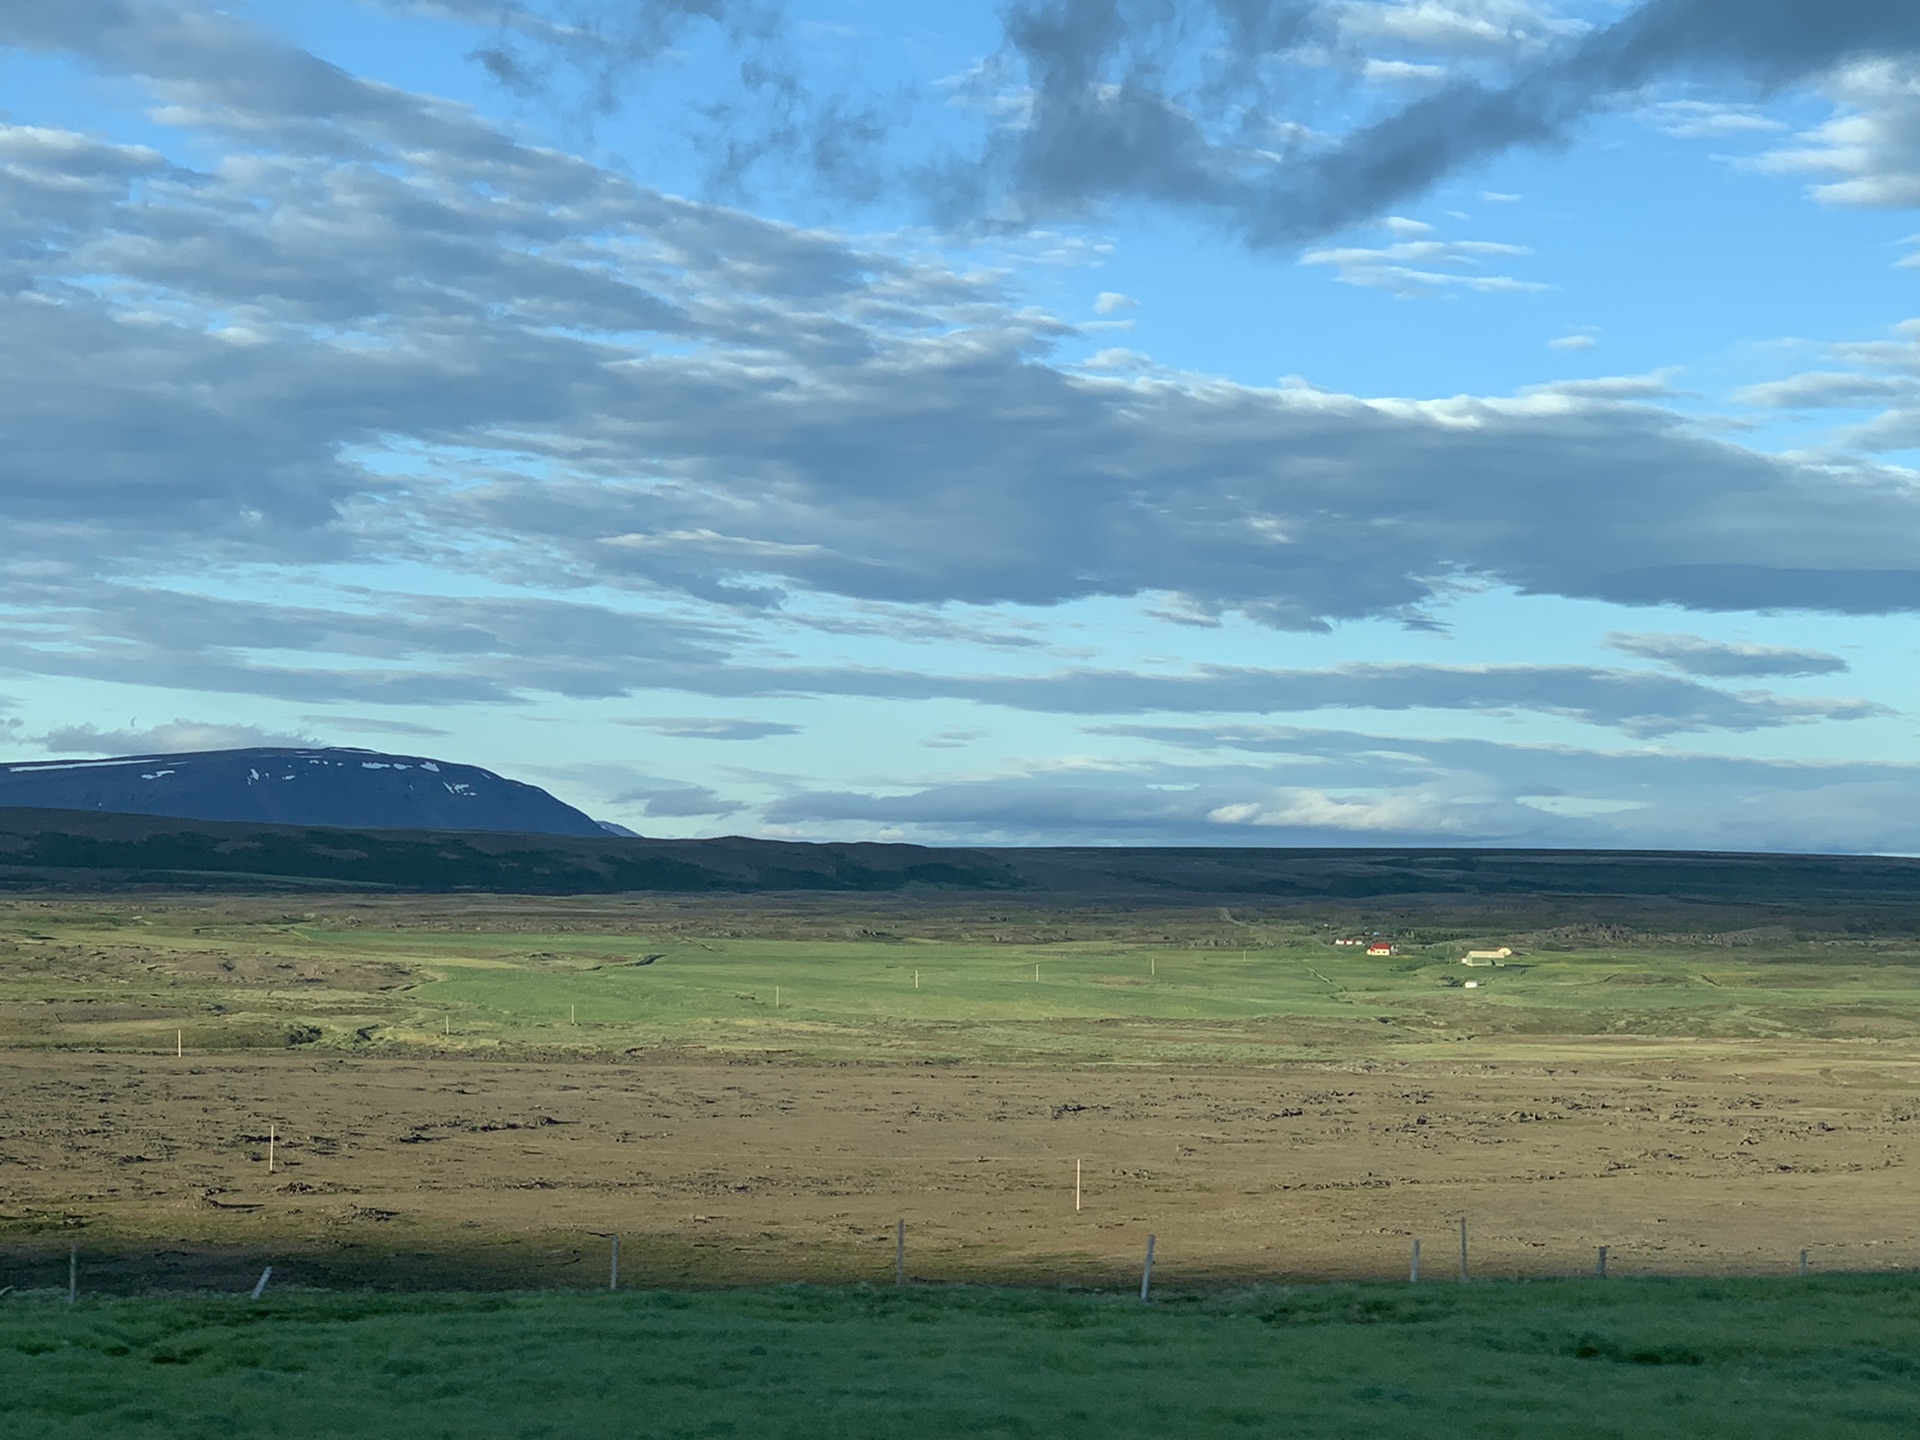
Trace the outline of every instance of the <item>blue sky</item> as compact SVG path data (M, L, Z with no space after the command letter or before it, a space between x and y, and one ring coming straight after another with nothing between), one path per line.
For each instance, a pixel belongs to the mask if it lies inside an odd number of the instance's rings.
M1915 614L1920 589L1920 12L1893 1L1045 0L935 7L763 0L0 1L0 354L7 400L0 475L11 539L0 602L0 724L17 758L293 742L363 745L489 765L642 832L999 843L1474 844L1920 851Z

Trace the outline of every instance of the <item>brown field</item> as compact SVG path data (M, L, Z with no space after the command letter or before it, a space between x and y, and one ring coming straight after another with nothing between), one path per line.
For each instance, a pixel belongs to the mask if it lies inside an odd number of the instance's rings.
M606 1232L619 1232L629 1282L727 1283L805 1278L892 1280L894 1223L904 1218L913 1277L1108 1284L1133 1276L1150 1232L1164 1281L1405 1275L1410 1240L1422 1239L1426 1274L1456 1273L1459 1219L1468 1217L1477 1275L1587 1272L1603 1243L1616 1273L1779 1273L1806 1247L1815 1268L1861 1270L1920 1266L1920 1201L1910 1176L1920 1131L1920 992L1906 996L1907 943L1778 936L1741 948L1720 935L1571 942L1509 985L1513 1004L1450 1020L1448 940L1427 938L1435 963L1390 977L1333 954L1300 917L1049 918L1044 960L958 950L955 913L855 917L845 960L821 959L822 919L688 905L581 914L546 901L508 928L495 899L466 916L450 901L422 920L395 902L302 918L241 900L106 913L65 902L0 911L11 1047L0 1051L0 1284L63 1282L68 1244L82 1245L90 1284L230 1283L269 1259L290 1279L395 1284L604 1284ZM719 1024L705 1009L669 1034L644 1016L584 1027L512 1018L515 991L478 990L436 1028L407 1010L520 976L574 1005L610 1005L606 965L647 937L701 930L707 937L686 964L737 965L711 993L743 1007L757 992L750 967L771 963L818 1008ZM1020 1004L1133 1005L1159 984L1176 1019L994 1016L988 1032L849 1011L815 976L895 971L919 923L912 965L1001 981L1040 962L1065 978ZM1241 1016L1229 1004L1262 964L1297 985ZM1148 936L1158 957L1149 981L1131 974L1122 931ZM282 1043L281 1013L310 1017L317 1042ZM1674 1011L1684 977L1698 974L1702 1009ZM1162 979L1187 962L1209 966L1187 992ZM1094 945L1084 986L1071 972L1079 943ZM629 983L664 985L671 956ZM1255 954L1208 959L1250 933Z

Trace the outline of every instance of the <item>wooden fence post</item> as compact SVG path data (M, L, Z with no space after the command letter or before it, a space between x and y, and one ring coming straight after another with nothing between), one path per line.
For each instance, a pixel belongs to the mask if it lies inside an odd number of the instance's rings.
M1149 1301L1155 1246L1155 1238L1151 1233L1148 1237L1140 1294L1142 1302Z
M1462 1284L1467 1283L1469 1279L1468 1234L1467 1218L1463 1216L1459 1223L1460 1238L1459 1243L1459 1277Z
M896 1231L896 1287L902 1287L906 1284L904 1250L904 1217L897 1220Z
M1603 1245L1598 1247L1597 1252L1595 1275L1599 1278L1605 1278L1607 1274L1607 1262L1609 1250L1608 1246Z
M78 1261L77 1256L77 1242L70 1244L69 1277L67 1302L71 1307L77 1300Z
M1417 1283L1419 1278L1421 1251L1421 1241L1417 1238L1412 1241L1411 1258L1409 1276L1409 1283Z

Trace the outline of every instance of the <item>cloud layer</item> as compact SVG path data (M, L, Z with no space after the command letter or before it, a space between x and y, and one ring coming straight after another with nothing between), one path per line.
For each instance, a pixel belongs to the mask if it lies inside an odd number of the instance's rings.
M1132 737L1179 749L1191 738L1142 718L1431 713L1542 717L1638 740L1886 719L1885 704L1793 685L1847 671L1831 653L1634 630L1613 637L1617 662L1299 665L1090 658L1022 630L1003 613L1123 600L1192 622L1311 632L1371 619L1434 628L1457 597L1485 590L1707 612L1906 613L1920 608L1920 496L1906 470L1840 454L1772 455L1694 422L1653 381L1620 379L1442 398L1371 396L1072 362L1087 336L957 246L803 228L673 196L490 124L469 109L356 78L211 6L82 0L63 6L0 5L0 43L83 66L145 98L140 143L51 125L0 124L0 380L10 401L0 503L16 556L0 580L0 665L17 674L324 705L503 705L675 693L663 717L629 717L651 745L796 736L794 720L698 715L727 701L855 697L1139 723ZM1543 143L1661 77L1720 67L1759 87L1840 75L1871 125L1823 129L1766 163L1821 170L1844 203L1891 203L1910 145L1900 84L1864 49L1909 46L1920 23L1907 7L1655 0L1603 30L1552 24L1524 5L1160 5L1034 0L1008 9L1008 48L981 93L1018 88L979 172L998 191L950 195L960 217L1026 221L1134 197L1196 208L1261 244L1291 244L1362 218L1505 145ZM1679 834L1724 842L1747 782L1830 802L1877 838L1907 833L1864 796L1910 778L1896 767L1702 769L1693 788L1578 751L1486 753L1418 741L1416 764L1325 732L1214 729L1218 757L1064 776L1037 766L939 786L785 787L768 820L1053 835L1593 837L1628 833L1594 806L1610 793ZM508 84L537 89L553 45L587 47L609 79L697 33L750 47L779 41L772 8L658 3L591 34L596 9L420 3L416 9L494 19L487 64ZM1387 289L1520 287L1517 246L1445 239L1389 219L1387 237L1308 253L1350 282ZM1286 129L1279 66L1361 69L1396 44L1456 56L1452 78L1394 72L1411 93L1341 138ZM1844 352L1835 369L1752 394L1773 407L1883 403L1882 446L1918 412L1910 338ZM181 723L152 730L62 726L43 737L57 750L143 749L279 731ZM728 818L744 803L711 787L653 775L613 793L643 816ZM1127 295L1100 291L1097 315L1131 311ZM963 658L912 648L961 638Z

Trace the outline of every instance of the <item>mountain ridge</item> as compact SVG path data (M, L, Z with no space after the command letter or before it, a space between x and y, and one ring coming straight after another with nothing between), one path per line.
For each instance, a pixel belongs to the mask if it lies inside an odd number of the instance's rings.
M474 766L427 757L334 746L282 747L263 746L210 751L0 763L0 808L70 810L220 822L392 830L438 830L595 837L608 833L597 821L538 787Z

